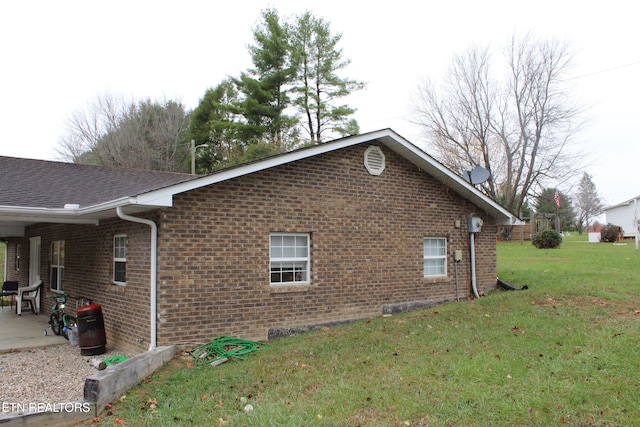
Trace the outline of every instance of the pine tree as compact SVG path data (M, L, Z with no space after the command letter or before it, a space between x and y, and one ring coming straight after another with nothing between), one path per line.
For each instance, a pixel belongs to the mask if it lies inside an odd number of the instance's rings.
M337 47L343 34L332 34L328 22L307 12L297 18L296 24L292 31L292 59L297 70L295 85L293 92L297 95L294 102L302 116L303 128L311 143L320 143L329 136L341 136L359 132L357 122L349 117L356 113L354 109L345 104L339 104L337 102L354 91L364 88L364 83L338 76L337 72L348 66L351 61L342 58L342 49Z
M603 204L598 195L595 184L593 183L591 175L585 172L582 177L579 183L575 199L576 199L576 208L578 212L578 219L577 223L579 233L581 234L583 230L583 226L588 232L589 228L590 220L601 213L603 208Z
M238 92L234 83L231 79L226 79L214 88L208 89L196 108L192 113L189 126L188 139L195 141L195 146L201 147L196 153L198 173L206 173L239 163L245 149L245 136L246 128L243 123L243 117L238 105L239 101Z
M365 85L337 76L337 72L348 65L350 61L342 59L342 50L336 47L342 35L332 35L327 22L308 13L296 18L294 25L281 20L276 9L267 9L262 12L260 24L253 28L254 43L248 47L253 64L252 68L208 91L191 118L190 135L197 145L207 145L198 151L198 169L204 172L290 150L305 140L318 144L327 138L359 133L358 123L351 117L355 110L346 105L337 105L337 101ZM304 126L300 121L304 116Z
M572 203L569 197L561 191L551 188L545 188L536 199L535 208L537 213L550 214L558 214L560 221L560 231L571 229L571 228L575 222L576 214ZM560 202L560 208L556 207L555 196L557 190Z
M273 143L278 149L285 150L295 143L296 137L295 126L297 122L297 118L286 115L285 111L291 104L288 94L288 89L295 73L291 65L291 50L289 42L289 32L286 24L281 23L276 9L268 9L262 12L263 22L253 29L254 43L249 48L254 68L242 74L236 83L244 95L242 105L247 127L246 134L252 143L261 142Z

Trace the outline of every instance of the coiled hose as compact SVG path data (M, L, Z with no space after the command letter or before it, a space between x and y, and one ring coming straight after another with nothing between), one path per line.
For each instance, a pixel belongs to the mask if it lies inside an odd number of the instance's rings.
M200 365L209 364L218 360L227 358L228 359L235 358L233 359L244 360L247 355L255 351L265 344L257 342L226 336L221 336L192 349L188 352L195 360L195 365Z

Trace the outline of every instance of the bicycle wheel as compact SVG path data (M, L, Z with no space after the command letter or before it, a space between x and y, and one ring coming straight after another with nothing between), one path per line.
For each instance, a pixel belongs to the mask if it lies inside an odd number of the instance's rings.
M52 332L56 335L60 335L61 333L61 326L57 313L56 315L55 313L50 315L50 320L49 322L51 326Z
M66 327L62 329L62 334L64 338L68 340L69 338L68 333L69 335L69 328L71 327L75 327L77 323L77 322L76 318L72 316L68 315L64 316L64 323Z

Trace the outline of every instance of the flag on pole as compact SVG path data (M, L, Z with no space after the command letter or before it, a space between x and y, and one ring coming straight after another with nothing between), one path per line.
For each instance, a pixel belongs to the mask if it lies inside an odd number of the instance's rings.
M554 199L556 206L557 209L561 208L560 207L560 197L558 191L556 190L555 192Z

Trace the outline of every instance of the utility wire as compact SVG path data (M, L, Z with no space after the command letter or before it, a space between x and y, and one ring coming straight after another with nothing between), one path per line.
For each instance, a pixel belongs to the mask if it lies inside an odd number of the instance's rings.
M600 74L625 68L633 66L638 65L640 64L640 61L636 61L638 62L635 62L619 66L607 69L605 69L589 73L574 77L573 79L577 79L594 75Z

